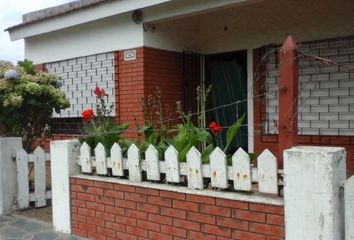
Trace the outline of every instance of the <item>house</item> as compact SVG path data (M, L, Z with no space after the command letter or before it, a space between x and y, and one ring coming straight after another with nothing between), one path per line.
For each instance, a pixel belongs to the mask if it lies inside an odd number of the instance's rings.
M109 94L109 102L115 106L114 116L118 122L133 122L136 116L142 124L140 101L142 97L147 96L158 86L162 91L162 100L174 110L176 101L183 100L186 110L195 110L195 89L197 85L205 86L212 85L213 89L208 108L214 109L231 103L235 104L213 112L207 117L228 124L241 114L247 112L247 123L242 131L240 143L251 152L258 153L266 147L276 152L277 145L278 81L279 62L278 57L279 47L290 33L300 45L299 98L299 145L319 145L342 146L346 148L348 155L347 169L354 174L354 15L354 2L342 0L220 0L82 0L30 13L23 16L23 22L7 29L12 40L25 39L25 56L46 70L59 74L64 82L62 87L73 106L54 117L60 119L60 132L74 133L81 123L81 110L94 106L96 100L91 90L97 85L106 89ZM135 132L129 132L127 137L135 137Z

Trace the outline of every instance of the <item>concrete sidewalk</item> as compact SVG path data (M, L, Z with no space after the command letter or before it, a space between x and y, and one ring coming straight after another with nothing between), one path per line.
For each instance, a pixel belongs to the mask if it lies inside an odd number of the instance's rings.
M77 236L68 235L56 232L53 230L53 226L49 223L28 218L22 216L17 214L10 214L12 215L0 216L0 240L81 240L84 238L75 237Z

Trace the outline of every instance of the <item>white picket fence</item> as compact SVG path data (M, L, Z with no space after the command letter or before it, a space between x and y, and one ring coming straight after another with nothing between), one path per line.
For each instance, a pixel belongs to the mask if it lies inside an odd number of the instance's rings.
M171 145L164 153L164 161L159 161L158 152L152 144L146 149L144 161L140 159L140 151L133 143L128 150L127 159L123 158L122 149L116 142L110 150L110 157L107 159L104 147L100 142L94 150L95 156L91 156L91 150L87 143L82 143L80 150L79 162L82 173L92 174L94 166L98 175L107 175L110 167L113 176L124 176L124 170L129 170L129 180L135 182L142 182L142 171L146 171L147 180L154 181L160 181L160 173L166 173L166 183L180 183L181 176L187 176L188 188L202 190L204 187L204 178L211 178L211 187L216 188L225 189L229 187L229 180L233 180L233 188L238 191L253 191L257 189L252 188L252 183L258 182L258 190L260 193L278 194L278 176L277 159L269 150L265 150L257 157L257 168L252 167L250 159L247 153L241 147L236 151L232 157L232 166L228 166L225 153L218 147L210 154L210 164L202 164L201 153L193 146L187 154L187 161L182 163L178 161L178 151Z
M51 191L46 191L46 166L45 162L50 160L50 154L45 152L41 147L37 147L33 153L29 154L23 149L19 149L16 153L17 180L18 191L17 198L17 205L18 209L24 209L29 208L31 202L35 202L35 207L43 207L47 205L47 199L51 199ZM34 165L33 169L34 173L34 192L30 191L29 180L29 163L33 163Z

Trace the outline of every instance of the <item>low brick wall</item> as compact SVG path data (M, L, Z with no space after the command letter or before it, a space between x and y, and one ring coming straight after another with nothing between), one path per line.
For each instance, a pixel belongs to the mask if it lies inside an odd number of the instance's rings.
M72 216L72 230L73 234L83 237L100 240L119 239L161 239L165 240L190 239L220 239L275 240L284 239L285 232L284 227L284 211L282 206L277 206L196 195L108 182L71 177Z

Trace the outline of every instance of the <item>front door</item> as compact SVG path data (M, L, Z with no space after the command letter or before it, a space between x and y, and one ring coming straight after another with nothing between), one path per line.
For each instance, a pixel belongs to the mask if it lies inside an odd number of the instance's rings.
M226 144L226 135L228 127L231 125L240 117L245 113L247 113L247 50L223 54L211 55L206 57L206 70L205 74L206 82L206 86L211 85L212 89L208 108L213 110L207 113L207 123L214 121L220 125L225 127L222 132L222 149ZM242 147L246 151L248 151L248 139L247 116L246 116L243 125L229 150L232 152L236 151L238 147Z

